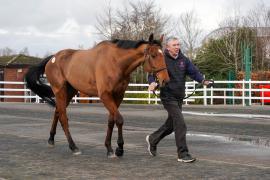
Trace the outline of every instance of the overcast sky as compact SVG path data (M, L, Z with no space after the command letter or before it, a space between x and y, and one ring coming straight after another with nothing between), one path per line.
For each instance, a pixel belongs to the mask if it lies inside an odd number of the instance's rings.
M99 42L99 38L95 32L96 16L102 13L107 0L0 0L0 48L8 47L18 52L25 47L27 47L31 55L37 55L42 57L49 52L53 53L66 48L78 48L79 44L86 48L91 47L95 41ZM194 10L201 20L202 28L207 32L214 30L223 19L233 14L235 9L239 10L241 14L245 14L257 4L261 1L268 6L270 6L270 0L184 0L155 0L155 3L162 9L162 13L177 17L182 13ZM120 8L129 1L123 0L111 0L111 4L116 8Z

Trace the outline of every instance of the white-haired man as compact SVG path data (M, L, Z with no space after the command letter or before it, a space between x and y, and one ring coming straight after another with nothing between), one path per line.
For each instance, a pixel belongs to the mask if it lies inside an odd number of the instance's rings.
M180 43L177 37L169 37L166 41L166 47L164 53L165 58L168 72L170 77L170 81L164 86L160 88L160 95L161 101L164 107L168 113L168 117L164 124L157 130L151 134L146 136L146 140L148 145L148 151L152 156L156 156L157 152L157 145L161 139L173 132L175 133L175 138L177 149L178 157L178 161L188 163L197 160L189 154L189 152L186 141L186 134L187 130L182 113L182 107L183 99L185 96L185 80L187 75L194 80L207 86L210 82L204 79L202 75L196 67L192 63L188 58L183 55L180 49ZM157 84L155 81L155 75L148 75L149 87L148 91L155 91Z

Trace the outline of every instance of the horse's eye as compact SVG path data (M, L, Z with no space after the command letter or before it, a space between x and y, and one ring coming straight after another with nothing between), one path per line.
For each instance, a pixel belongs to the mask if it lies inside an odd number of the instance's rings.
M152 59L153 58L156 58L158 56L155 54L151 54Z

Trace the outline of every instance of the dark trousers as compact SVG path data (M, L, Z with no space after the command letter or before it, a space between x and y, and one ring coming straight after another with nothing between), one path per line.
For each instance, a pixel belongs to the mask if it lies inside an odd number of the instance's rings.
M185 156L188 152L188 148L186 142L186 134L187 130L182 113L182 101L178 102L179 101L162 101L162 103L164 107L167 111L168 113L168 117L164 124L156 131L150 135L150 140L153 145L157 145L161 139L170 134L175 131L175 139L177 148L178 156L180 157Z

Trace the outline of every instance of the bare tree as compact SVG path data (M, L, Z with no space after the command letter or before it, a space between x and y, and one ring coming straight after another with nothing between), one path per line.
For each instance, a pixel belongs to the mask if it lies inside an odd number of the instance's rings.
M116 39L123 39L136 40L147 39L151 33L154 33L156 37L157 37L163 33L167 33L165 31L166 24L169 22L169 17L161 14L161 9L156 7L155 3L156 2L152 0L144 1L140 1L132 2L130 1L126 6L121 9L113 9L109 3L106 7L103 14L98 16L97 19L96 29L98 34L100 35L101 39L109 39L107 40ZM146 81L145 75L142 68L140 66L132 75L132 82L137 83L142 83Z
M16 51L8 47L7 47L0 49L0 55L3 56L10 56L16 54Z
M270 51L269 53L270 45L270 7L268 7L262 2L261 2L257 4L258 5L247 14L249 14L246 18L246 24L254 29L255 29L256 33L256 55L256 66L258 70L265 70L270 69L270 62L269 64L270 58Z
M202 30L200 27L200 21L198 17L196 15L195 11L192 11L188 12L181 14L177 21L176 26L176 30L177 36L179 36L181 40L182 50L186 52L188 57L191 59L193 59L195 55L195 48L198 47L199 43L200 37L202 34Z
M153 33L157 36L164 33L165 27L169 20L169 17L161 14L161 9L156 7L154 0L150 0L148 1L143 1L129 2L127 6L123 7L123 9L113 9L109 3L104 11L103 15L97 16L97 20L96 29L99 35L104 39L112 39L116 38L121 39L129 39L134 40L147 39L150 34Z
M98 34L101 36L101 39L112 39L113 33L115 30L113 29L115 22L113 16L114 18L113 10L111 6L111 2L109 1L105 7L104 10L103 14L99 15L96 17L97 23L95 26L96 29Z
M240 16L235 14L233 17L229 17L224 20L220 23L219 27L220 26L222 30L221 33L222 37L226 37L227 38L223 38L224 44L226 48L226 54L224 54L224 60L225 58L227 62L230 62L234 64L235 73L236 72L238 72L242 66L241 63L242 63L241 58L241 53L239 53L238 42L241 35L242 34L237 32L241 27L241 18Z
M79 44L78 47L78 49L82 50L85 49L83 45L81 44Z
M243 61L243 49L245 45L251 47L253 54L253 60L252 68L256 71L269 69L270 64L269 61L270 53L268 56L268 52L270 48L270 19L269 21L270 14L270 10L264 5L258 5L257 8L250 11L248 16L241 16L239 10L235 9L234 11L234 15L223 20L220 24L220 28L211 33L210 37L220 41L210 41L213 42L219 42L213 44L215 55L220 58L228 65L233 65L235 72L242 71L244 70Z
M19 54L23 54L24 55L29 56L29 51L27 47L24 47L19 53Z
M220 32L219 36L224 37L226 37L221 39L225 42L224 43L226 48L228 61L234 64L234 68L235 72L242 71L243 71L244 66L243 65L243 57L244 55L243 50L244 46L248 46L252 48L254 47L256 39L255 31L248 24L246 18L246 16L241 15L241 11L240 6L236 6L233 10L234 12L233 16L229 17L228 17L222 21L219 25L219 32Z

